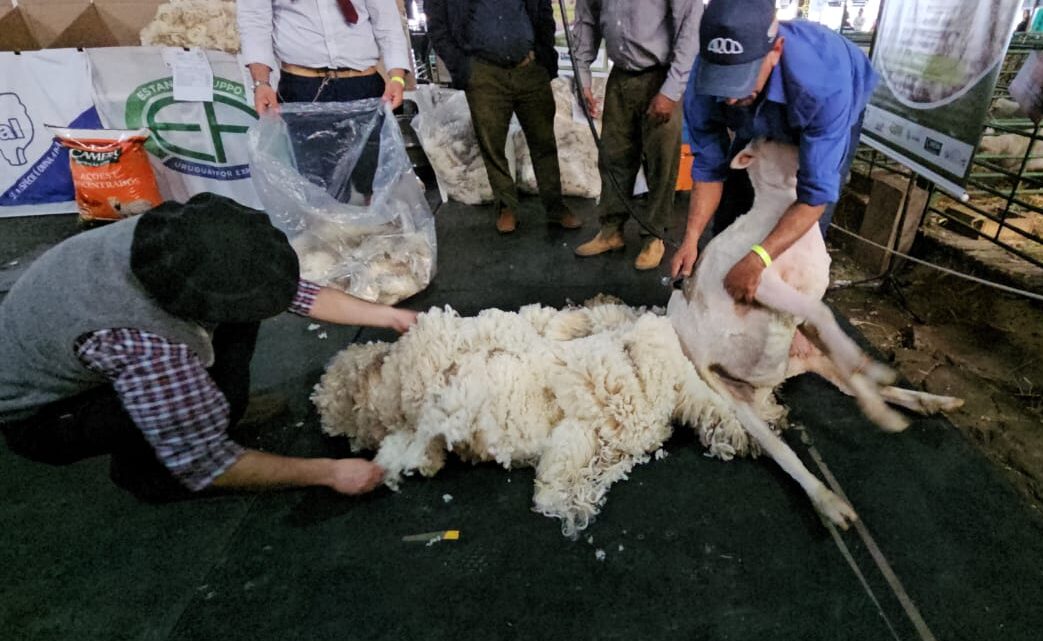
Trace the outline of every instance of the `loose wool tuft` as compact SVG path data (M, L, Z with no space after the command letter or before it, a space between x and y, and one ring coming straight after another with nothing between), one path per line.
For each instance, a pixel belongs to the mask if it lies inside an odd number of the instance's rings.
M171 0L166 3L158 6L154 19L140 31L141 44L145 46L165 46L198 47L206 49L215 49L233 53L237 52L240 47L234 2L218 0Z
M491 309L465 319L448 307L421 314L416 325L396 342L349 346L334 358L312 395L327 434L348 436L353 450L377 450L375 461L386 469L385 484L396 490L403 478L417 471L428 477L442 469L447 451L471 462L494 461L507 468L525 466L535 467L534 509L562 520L563 533L572 537L591 523L606 499L608 489L662 447L676 422L694 426L711 455L724 459L756 452L726 401L704 383L684 354L667 317L601 301L590 306L557 309L530 304L516 313Z

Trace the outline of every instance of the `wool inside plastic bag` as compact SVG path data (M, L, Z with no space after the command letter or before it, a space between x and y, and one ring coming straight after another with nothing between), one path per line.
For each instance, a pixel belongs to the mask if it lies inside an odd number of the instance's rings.
M343 290L357 297L376 302L393 304L424 289L435 275L436 245L434 218L424 196L423 186L413 172L396 119L379 98L340 103L288 103L281 106L281 116L262 116L248 133L251 172L259 197L274 224L286 233L300 258L302 277Z

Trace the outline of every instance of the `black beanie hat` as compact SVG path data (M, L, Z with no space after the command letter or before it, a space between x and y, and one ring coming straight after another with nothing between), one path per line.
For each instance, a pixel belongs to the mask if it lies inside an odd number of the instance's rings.
M284 234L273 226L265 213L242 205L224 196L204 192L195 196L186 203L166 202L141 215L134 233L130 259L132 273L164 310L178 317L205 323L243 322L257 321L274 316L288 308L298 288L299 266L297 257Z

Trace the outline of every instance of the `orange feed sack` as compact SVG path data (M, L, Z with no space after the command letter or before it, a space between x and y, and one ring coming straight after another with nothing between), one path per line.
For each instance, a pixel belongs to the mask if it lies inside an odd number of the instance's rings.
M117 220L142 213L161 203L162 199L144 145L148 135L148 130L81 130L51 127L59 142L70 150L70 164L79 214L82 220Z

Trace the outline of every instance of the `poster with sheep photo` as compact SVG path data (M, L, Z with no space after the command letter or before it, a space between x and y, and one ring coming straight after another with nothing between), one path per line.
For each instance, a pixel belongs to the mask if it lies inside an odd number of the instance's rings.
M998 73L1021 7L1021 0L924 0L913 2L895 0L883 3L872 62L882 78L866 111L864 132L877 147L903 161L919 165L918 170L942 185L959 186L964 182L989 107Z

